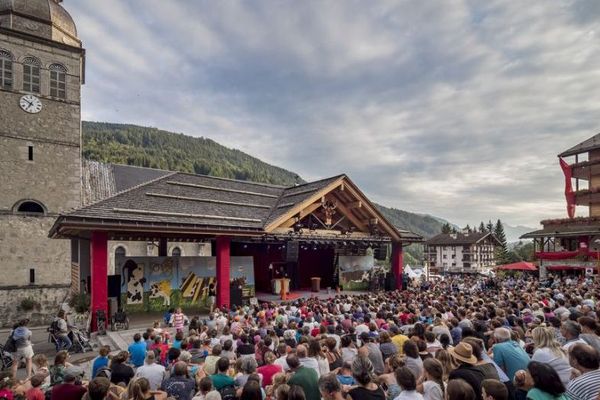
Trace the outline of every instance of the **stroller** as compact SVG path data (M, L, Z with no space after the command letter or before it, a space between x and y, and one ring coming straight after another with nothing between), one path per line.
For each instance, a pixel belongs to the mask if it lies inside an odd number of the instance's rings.
M120 310L119 310L112 316L111 321L111 331L117 331L121 329L128 330L129 328L129 319L124 311Z
M94 351L89 340L85 334L80 330L73 326L69 326L70 330L68 336L72 343L72 345L69 351L77 353L84 353L88 351ZM57 347L58 339L58 332L55 327L53 323L47 330L49 334L48 341L49 343L53 343Z
M6 370L10 369L14 361L11 353L6 351L5 352L4 346L0 344L0 369L2 370Z

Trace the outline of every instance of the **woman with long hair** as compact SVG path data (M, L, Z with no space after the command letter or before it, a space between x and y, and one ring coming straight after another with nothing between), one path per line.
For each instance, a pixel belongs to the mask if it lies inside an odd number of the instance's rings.
M325 353L329 366L330 371L334 370L341 367L343 365L343 361L341 352L337 348L337 343L334 337L329 337L324 340L325 349Z
M248 380L246 384L244 385L241 393L240 400L262 400L262 393L260 385L256 380Z
M439 361L442 365L444 370L443 377L444 382L448 382L449 375L457 366L450 354L447 350L441 349L436 352L435 359Z
M532 332L532 337L535 349L532 357L532 361L540 362L548 365L554 369L560 378L563 385L567 385L571 377L571 367L569 363L568 356L559 343L555 338L554 332L551 328L541 327L535 327Z
M362 356L358 356L352 364L352 374L358 385L350 390L348 392L348 397L352 400L386 400L386 396L383 390L374 380L374 367L368 357Z
M534 400L566 400L569 398L565 395L566 389L555 370L549 365L545 363L535 361L531 361L527 367L529 373L533 381L533 387L527 393L527 399Z
M322 349L319 340L314 339L309 342L308 347L308 357L312 357L316 359L318 364L319 370L319 377L327 374L330 372L329 363Z
M54 363L49 369L50 376L51 380L50 384L52 386L63 383L64 376L64 372L67 367L71 366L71 364L67 362L69 355L66 350L61 350L55 355Z
M444 382L443 378L444 374L444 369L441 362L432 358L424 361L423 365L424 369L424 373L417 386L417 391L423 394L425 400L444 400Z

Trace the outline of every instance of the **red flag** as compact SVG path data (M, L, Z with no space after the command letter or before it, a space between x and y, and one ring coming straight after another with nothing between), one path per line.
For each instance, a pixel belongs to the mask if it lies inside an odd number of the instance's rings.
M571 166L565 162L562 158L559 158L560 165L564 174L565 178L565 195L567 203L567 208L568 218L574 219L576 206L575 201L575 194L572 187L572 173Z

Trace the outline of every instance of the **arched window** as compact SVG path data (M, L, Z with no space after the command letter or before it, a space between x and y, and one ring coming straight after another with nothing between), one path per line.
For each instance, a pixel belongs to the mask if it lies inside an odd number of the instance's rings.
M23 63L23 90L26 91L36 93L40 93L40 75L41 63L38 59L34 57L29 56L24 58Z
M126 255L126 249L122 246L118 246L115 250L115 259L117 259L121 257L125 257Z
M12 67L13 63L13 57L11 53L5 50L0 49L0 88L7 89L12 89L13 77L13 71Z
M178 247L176 247L172 249L172 257L180 257L182 252L181 253L181 249Z
M53 64L49 66L50 72L50 96L59 98L66 99L66 78L67 68L60 64Z
M16 206L16 212L22 213L33 214L45 214L46 210L44 206L40 203L36 201L31 200L23 201Z

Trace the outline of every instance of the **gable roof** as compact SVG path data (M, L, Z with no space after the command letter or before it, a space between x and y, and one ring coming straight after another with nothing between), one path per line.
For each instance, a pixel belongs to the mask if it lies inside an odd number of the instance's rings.
M600 149L600 133L588 139L559 154L559 157L566 157L588 152L596 149Z
M440 245L447 246L454 246L475 244L483 240L489 236L498 243L499 241L495 236L489 232L472 232L467 234L463 233L449 234L439 234L427 240L424 244L430 246Z
M96 221L120 227L127 225L134 229L151 226L155 229L157 224L190 227L194 230L214 231L242 231L248 233L268 233L279 227L281 223L311 203L319 202L322 197L341 185L345 185L373 211L384 228L384 234L396 240L417 241L423 240L420 236L393 226L376 210L346 175L340 175L296 186L288 187L200 175L120 165L86 162L84 166L84 207L62 215L57 220L49 234L54 237L59 236L58 228L67 222L92 224Z

